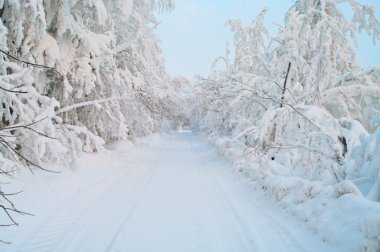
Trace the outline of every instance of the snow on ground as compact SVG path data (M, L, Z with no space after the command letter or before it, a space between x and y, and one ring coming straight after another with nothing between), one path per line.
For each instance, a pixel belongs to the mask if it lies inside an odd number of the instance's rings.
M127 143L120 143L112 146L110 151L102 154L89 154L82 157L74 170L65 170L60 174L39 173L34 176L25 173L15 180L6 188L14 190L23 189L23 194L12 197L18 208L34 213L34 217L18 215L17 220L21 225L17 227L1 228L0 239L12 241L11 245L0 244L0 251L126 251L143 252L218 251L345 251L345 248L337 247L323 242L320 236L307 230L302 223L286 212L275 202L252 186L239 175L233 172L229 164L213 151L213 147L204 142L200 137L190 132L182 132L173 134L153 137L137 147Z

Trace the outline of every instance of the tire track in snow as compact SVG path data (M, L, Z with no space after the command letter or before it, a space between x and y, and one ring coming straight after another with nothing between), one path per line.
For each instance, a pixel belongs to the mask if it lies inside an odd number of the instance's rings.
M107 198L115 192L123 181L125 181L127 176L131 174L131 170L127 168L117 177L113 174L109 174L103 178L97 179L96 182L90 184L85 192L78 195L70 202L64 205L62 209L55 213L40 227L38 231L33 234L28 241L17 250L21 252L28 251L38 252L59 251L64 251L66 246L73 243L73 241L67 240L76 236L72 233L79 233L82 226L78 226L86 221L88 215L95 209L99 208L99 205L103 205L107 200ZM137 161L143 168L150 167L155 160L147 160L141 159ZM140 171L134 168L133 173L140 172ZM136 186L141 181L136 181Z
M240 227L236 228L236 232L243 233L244 240L249 242L246 248L250 246L250 251L312 251L331 250L328 245L317 239L308 239L303 242L304 232L312 236L313 234L305 228L298 226L299 222L279 208L276 202L270 202L271 206L268 205L268 199L264 198L262 204L256 203L255 198L262 201L263 193L254 190L243 184L239 174L233 173L231 169L226 162L217 160L215 153L209 153L209 160L204 160L203 164L203 168L208 170L208 173L202 175L208 175L209 184L215 188L215 195L219 197L220 202L230 212ZM207 149L207 142L203 148ZM199 149L199 144L194 150ZM293 221L287 221L288 218ZM248 192L252 192L251 196ZM337 249L332 250L337 252Z
M293 226L301 223L278 207L277 202L271 202L272 206L268 208L268 199L263 199L264 196L262 192L255 191L247 186L238 181L231 180L227 182L226 178L234 178L237 180L239 175L228 170L230 168L223 162L211 169L212 178L219 191L222 199L224 199L238 221L247 232L245 233L252 235L255 239L257 247L257 251L266 251L272 247L271 251L279 251L285 248L290 251L320 251L321 247L313 246L302 240L303 236L299 229L311 235L312 233L305 228ZM242 202L240 197L231 197L231 188L235 188L237 192L233 195L246 195L252 199ZM232 184L227 188L221 184ZM255 199L259 200L263 200L260 205ZM287 219L292 219L294 222L288 222ZM272 237L276 237L275 244ZM267 232L264 236L262 231ZM249 196L247 192L253 193Z
M123 228L127 223L133 214L136 208L136 207L146 191L154 175L156 169L153 169L147 177L149 177L148 178L142 189L138 194L138 195L133 203L131 208L128 212L125 218L120 225L110 241L108 246L107 247L106 251L111 251L113 245L121 232Z
M137 180L135 173L129 174L118 183L115 184L116 188L111 191L116 192L115 196L104 200L106 202L119 202L122 200L119 207L122 207L122 211L117 212L117 218L112 220L112 222L107 222L103 215L108 212L109 215L110 213L108 209L99 209L98 211L97 218L92 218L88 221L84 222L85 228L82 228L81 234L77 236L76 241L67 243L71 244L65 248L57 251L111 251L112 247L120 232L127 222L127 221L133 214L135 209L154 175L155 169L157 164L160 160L160 154L165 151L170 143L164 143L157 148L154 144L153 146L148 146L148 152L144 152L144 157L139 161L131 163L135 166L133 169L138 171L145 170ZM107 227L107 231L102 232L103 235L101 241L92 241L87 238L86 230L90 233L93 226L97 225L96 220L97 219L103 220L103 225ZM132 180L132 184L123 183ZM96 201L100 203L103 201Z
M243 207L229 196L225 191L218 179L220 179L221 175L219 168L215 167L212 171L212 179L217 188L220 193L220 198L224 200L226 205L231 211L236 219L240 224L242 228L247 236L252 236L248 238L252 243L256 244L258 251L267 251L268 243L272 243L272 240L266 241L265 237L264 237L254 229L259 229L264 230L258 227L259 222L261 227L265 226L269 226L273 237L273 232L275 232L276 242L284 245L279 246L282 247L291 248L291 251L307 251L301 243L293 236L291 234L288 229L284 228L279 222L274 220L272 216L268 214L263 211L258 207L251 204L252 208L247 208ZM266 218L252 218L253 214L261 216ZM245 213L248 209L252 210L252 214ZM215 171L218 171L218 174L215 174ZM253 240L254 236L257 239Z
M239 251L255 251L256 245L254 240L246 233L247 229L241 219L236 217L235 209L228 204L226 204L226 200L221 193L220 189L215 183L213 179L212 170L215 168L208 164L211 160L208 154L205 159L204 156L198 164L198 167L195 167L194 171L196 175L198 181L203 181L197 185L201 188L206 188L211 186L212 189L207 200L205 197L199 197L202 199L202 203L210 212L210 200L211 196L215 201L217 198L216 204L219 204L221 208L219 209L223 209L222 206L227 206L232 212L227 211L227 215L225 211L221 214L217 211L211 211L213 215L217 215L219 220L224 222L229 221L229 228L233 228L233 232L238 238L240 242L241 247ZM192 145L191 151L195 153L199 152L200 144L196 145Z
M239 176L231 171L229 165L217 158L213 148L192 133L178 134L161 136L127 160L119 157L121 161L126 162L125 166L97 180L91 180L85 190L77 194L68 202L62 202L62 208L45 219L44 225L34 228L35 232L20 249L11 251L33 252L52 251L120 251L167 252L193 251L200 252L287 251L334 251L300 226L291 216L281 210L276 203L266 199L263 194L244 184Z
M132 204L132 207L128 210L126 215L121 222L116 231L111 238L108 243L107 247L105 251L112 251L116 241L119 237L120 234L125 226L133 215L137 206L142 198L144 194L147 190L153 178L156 171L157 164L160 160L159 156L160 156L161 153L166 151L172 143L173 142L166 142L155 154L150 163L151 168L144 177L147 178L145 182L142 182L143 186L141 190L139 190L135 193L136 197Z

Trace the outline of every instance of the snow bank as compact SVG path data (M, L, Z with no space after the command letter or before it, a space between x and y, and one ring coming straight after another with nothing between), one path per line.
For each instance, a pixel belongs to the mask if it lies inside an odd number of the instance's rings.
M286 209L305 222L308 227L318 233L322 238L330 243L342 246L349 251L379 251L380 245L380 203L366 199L363 195L367 194L368 188L360 186L360 181L368 181L372 177L371 184L374 187L379 185L380 144L380 128L376 133L365 138L363 144L353 150L353 159L347 166L352 169L351 176L356 172L361 174L358 180L348 180L349 176L344 180L334 185L330 185L320 180L313 181L287 174L289 169L272 160L268 160L264 155L248 155L241 145L227 138L219 138L214 140L218 152L229 160L233 162L237 170L245 176L254 181L256 185L278 201ZM363 151L369 155L362 155ZM367 191L362 189L367 188Z

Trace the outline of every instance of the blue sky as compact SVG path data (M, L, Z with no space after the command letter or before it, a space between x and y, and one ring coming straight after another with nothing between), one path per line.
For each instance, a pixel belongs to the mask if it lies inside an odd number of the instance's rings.
M176 0L176 7L174 11L170 13L159 14L158 19L161 23L157 30L162 42L162 48L168 72L173 76L182 75L192 79L193 76L199 74L207 76L210 70L210 66L216 57L224 55L227 41L231 41L232 37L228 27L225 26L225 21L229 19L241 19L244 24L249 24L262 9L267 7L266 23L272 37L276 34L277 28L276 24L283 24L283 19L286 12L294 1L292 0L191 0ZM366 35L359 36L359 48L357 48L359 62L365 66L380 66L380 42L374 46L371 39ZM380 19L380 0L360 0L361 3L375 6L378 18Z

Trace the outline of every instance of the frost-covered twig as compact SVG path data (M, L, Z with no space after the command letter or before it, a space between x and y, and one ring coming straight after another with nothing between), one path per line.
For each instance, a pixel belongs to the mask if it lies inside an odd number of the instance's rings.
M326 99L331 99L333 98L339 93L343 94L348 97L353 97L362 94L369 96L380 97L380 87L375 86L357 85L351 85L347 86L340 86L329 89L322 92L322 96Z
M30 127L31 126L36 124L48 118L49 117L44 117L44 118L34 121L33 122L26 125L21 124L17 124L0 129L2 131L7 131L14 130L20 128L24 128L28 130L32 131L37 134L45 137L48 138L56 140L56 138L49 136L46 134L38 131ZM5 137L13 137L15 136L10 136L0 135L0 136Z
M22 91L18 91L7 89L3 87L0 86L0 89L7 92L13 93L17 93L24 94L28 92Z
M42 121L48 118L49 117L44 117L42 118L25 125L21 123L12 125L13 126L8 126L0 130L11 130L24 127L29 127Z
M8 53L3 50L0 49L0 52L15 60L25 64L28 66L30 65L34 67L41 68L43 68L51 70L55 72L61 76L59 77L63 77L63 74L62 74L57 70L55 68L46 66L44 65L33 63L26 61L20 59Z
M29 159L27 158L18 151L7 141L4 138L0 137L0 144L7 149L14 158L15 161L20 161L20 160L24 161L32 173L31 167L29 166L33 166L38 168L44 171L54 173L59 173L61 172L54 171L47 169L46 169L39 165L33 162Z
M8 199L8 196L12 196L18 194L22 192L19 192L11 194L5 194L4 192L0 191L0 196L6 204L1 204L0 207L6 215L10 221L12 223L6 224L0 224L1 227L10 226L17 226L18 224L12 216L11 212L12 213L16 213L22 215L28 215L32 216L32 214L22 211L21 211L17 209L12 201Z
M310 147L303 144L297 143L290 145L279 146L281 145L265 145L265 148L270 149L284 150L289 149L303 149L313 153L316 153L328 158L335 160L335 156L332 156L325 153L320 150L314 148L310 148Z

